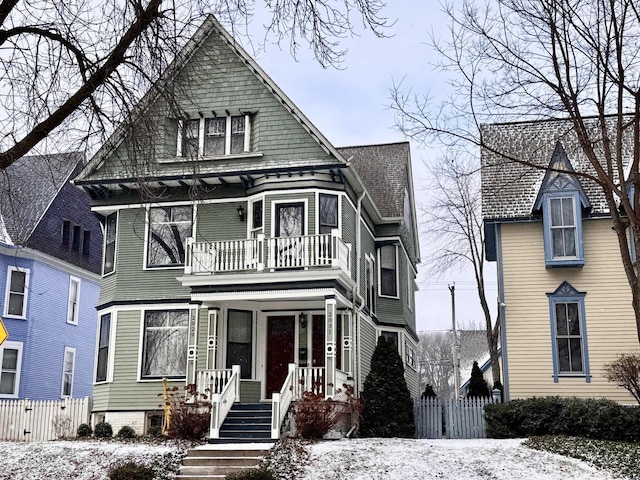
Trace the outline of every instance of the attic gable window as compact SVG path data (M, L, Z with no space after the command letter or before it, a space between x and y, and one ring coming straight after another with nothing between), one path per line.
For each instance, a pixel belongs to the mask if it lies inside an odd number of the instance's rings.
M178 121L177 156L187 158L207 157L227 155L235 155L250 152L250 114L244 114L240 115L227 115L185 120Z

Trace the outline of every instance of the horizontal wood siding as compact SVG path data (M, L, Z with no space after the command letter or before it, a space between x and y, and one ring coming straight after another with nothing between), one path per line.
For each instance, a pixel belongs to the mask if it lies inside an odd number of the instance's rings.
M240 205L245 209L245 215L249 215L246 201L241 202L237 202L219 203L198 205L197 211L196 228L196 241L200 242L228 240L235 240L248 238L247 231L247 224L250 220L246 217L244 221L240 221L237 210Z
M375 349L377 341L377 338L375 326L368 320L364 317L361 317L360 324L360 340L361 366L361 382L364 382L370 371L371 365L371 358Z
M585 264L583 268L567 268L545 269L542 223L514 224L502 224L502 247L505 294L505 311L510 398L552 395L589 397L607 397L623 403L634 403L632 397L623 390L608 382L603 375L603 365L614 360L619 353L638 351L638 340L628 286L621 262L616 238L608 219L583 221ZM586 293L585 302L586 330L591 377L591 383L586 383L584 378L560 378L556 384L553 380L551 333L548 293L553 292L565 280L578 290Z
M120 310L117 315L113 382L110 387L107 408L111 410L157 410L163 399L157 395L163 393L162 381L137 382L140 358L141 332L141 310ZM172 381L167 383L170 388L176 386L181 390L184 386L184 381ZM99 411L98 404L93 409Z
M405 363L404 364L405 376L405 380L411 396L413 399L419 396L421 392L418 390L420 389L418 376L417 371L410 367Z
M244 403L256 403L260 402L261 396L261 382L255 381L242 380L240 383L240 401Z

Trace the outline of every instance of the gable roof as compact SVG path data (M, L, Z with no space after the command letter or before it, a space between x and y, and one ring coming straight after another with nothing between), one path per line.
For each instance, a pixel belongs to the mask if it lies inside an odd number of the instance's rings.
M23 244L28 240L50 205L70 178L76 168L83 161L83 156L79 151L70 153L22 157L0 173L0 241L7 244Z
M248 68L258 80L264 84L267 88L327 154L332 156L333 163L347 164L335 148L293 102L244 49L224 28L213 15L208 15L206 19L177 55L173 61L135 107L129 120L120 125L107 141L90 160L74 181L78 185L97 183L102 179L101 175L96 173L102 166L105 160L124 139L128 133L126 128L127 124L142 115L159 99L164 88L183 69L211 35L218 35L222 40L238 57ZM250 163L243 165L239 162L234 162L235 166L248 171L256 166ZM185 170L188 174L182 176L182 180L189 180L193 173L193 166L186 166ZM140 178L125 178L126 183L134 183ZM105 183L109 186L119 186L118 181ZM225 166L219 163L218 170L224 170ZM324 160L316 163L328 163Z
M481 150L482 174L482 210L484 219L527 219L532 217L537 197L543 185L547 168L553 160L554 152L558 143L562 146L567 160L575 171L596 175L595 171L582 151L570 120L565 119L525 122L493 124L484 124L480 126L480 132L484 141L490 148L507 156L522 159L532 165L526 165L512 161L497 153L485 148ZM581 187L592 208L591 214L607 214L609 211L601 188L593 182L576 175L575 180ZM623 139L623 151L627 164L631 157L631 135L626 135ZM588 129L598 129L598 118L584 119ZM615 118L608 118L607 122L610 138L616 138L613 133Z
M371 196L374 203L383 217L401 218L404 214L404 201L405 191L410 191L410 142L400 142L387 144L341 147L337 149L359 175Z

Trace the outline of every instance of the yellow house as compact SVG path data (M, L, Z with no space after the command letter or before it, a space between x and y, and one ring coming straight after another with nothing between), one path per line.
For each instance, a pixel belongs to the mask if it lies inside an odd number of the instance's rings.
M598 186L575 173L590 170L567 120L546 121L482 125L481 132L488 145L482 152L482 200L488 260L497 262L499 305L501 315L504 387L507 399L546 396L604 397L626 404L636 403L632 396L605 378L604 367L622 353L637 352L640 348L631 301L631 293L623 268L617 240L603 194ZM510 161L504 158L525 159L527 164Z

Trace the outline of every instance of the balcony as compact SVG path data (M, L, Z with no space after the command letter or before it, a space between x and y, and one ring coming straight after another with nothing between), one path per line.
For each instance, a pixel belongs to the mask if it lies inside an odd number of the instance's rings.
M302 236L265 238L264 234L259 234L257 238L210 242L197 242L192 238L187 239L187 247L185 269L185 275L211 275L245 273L278 272L289 270L338 270L350 278L351 267L350 245L345 243L339 235L339 230L333 230L331 234L309 235Z

